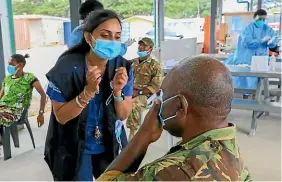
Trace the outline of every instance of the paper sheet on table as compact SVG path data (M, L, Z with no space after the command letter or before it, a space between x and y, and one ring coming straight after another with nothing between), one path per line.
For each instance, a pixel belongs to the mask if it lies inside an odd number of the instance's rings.
M251 67L251 71L267 71L269 70L268 61L268 56L253 56L252 59Z

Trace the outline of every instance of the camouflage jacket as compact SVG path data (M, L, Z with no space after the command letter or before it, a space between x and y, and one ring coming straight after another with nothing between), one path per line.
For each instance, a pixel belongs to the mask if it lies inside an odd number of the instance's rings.
M234 125L230 124L230 127L212 130L205 133L184 144L180 144L174 147L164 156L151 163L146 165L133 174L125 174L118 171L109 171L102 175L98 180L109 181L214 181L212 180L221 181L249 181L250 179L249 173L243 162L242 157L239 151L235 137L236 135L236 130Z
M132 66L134 70L134 89L138 89L137 90L145 88L149 89L152 93L156 93L160 88L162 80L162 71L159 63L155 60L150 57L149 58L145 60L141 63L139 63L139 58L133 59L132 62Z

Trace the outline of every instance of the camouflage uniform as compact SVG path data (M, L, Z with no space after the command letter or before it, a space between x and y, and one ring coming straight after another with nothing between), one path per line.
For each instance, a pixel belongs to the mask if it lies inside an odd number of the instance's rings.
M140 63L140 62L139 58L133 59L132 62L132 66L134 70L134 89L137 90L143 90L141 89L146 88L149 90L153 93L155 93L160 89L162 78L162 71L160 65L160 63L150 57L148 57L148 58ZM147 98L151 95L140 95L133 98L133 107L132 112L128 118L127 121L127 126L130 130L130 135L129 140L133 137L134 133L138 128L141 115L142 112L146 109L147 103ZM141 41L145 42L149 38L143 38ZM150 44L153 44L152 40Z
M101 176L98 180L105 181L215 181L249 181L251 180L247 169L243 162L243 160L238 148L236 138L236 130L234 125L230 123L230 127L212 130L201 135L184 144L180 144L172 148L166 155L159 159L158 159L151 163L146 165L133 174L126 174L116 171L109 171Z

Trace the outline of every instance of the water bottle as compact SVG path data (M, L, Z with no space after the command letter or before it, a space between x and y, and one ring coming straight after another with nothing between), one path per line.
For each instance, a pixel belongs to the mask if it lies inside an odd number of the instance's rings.
M232 38L229 34L226 38L226 49L229 50L232 48Z
M269 65L270 71L275 71L276 65L276 58L273 52L272 55L270 58Z

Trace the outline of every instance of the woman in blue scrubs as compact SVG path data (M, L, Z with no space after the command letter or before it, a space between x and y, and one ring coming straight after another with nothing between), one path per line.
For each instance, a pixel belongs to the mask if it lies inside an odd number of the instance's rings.
M278 37L275 31L269 26L265 23L267 14L266 10L260 9L255 12L254 17L254 22L247 25L240 35L235 53L228 58L225 62L225 64L230 65L235 65L244 64L251 65L252 56L268 56L268 49L276 47L278 43ZM253 77L233 77L234 87L237 88L243 88L256 89L257 85L257 78Z
M45 147L45 159L53 175L55 181L66 181L70 180L85 181L92 181L93 177L98 178L119 153L122 148L127 144L126 136L122 121L128 117L132 109L133 79L133 72L130 63L120 56L121 44L121 22L116 13L109 10L99 10L91 13L86 21L83 32L83 40L77 45L71 48L61 55L56 64L47 74L49 85L47 92L52 101L52 110Z

